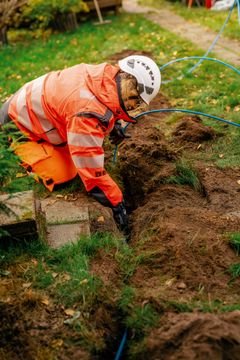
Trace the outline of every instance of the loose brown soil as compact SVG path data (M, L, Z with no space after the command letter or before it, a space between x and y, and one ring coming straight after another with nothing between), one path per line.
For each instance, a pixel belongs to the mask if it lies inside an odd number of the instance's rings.
M213 359L238 360L240 352L240 335L239 331L240 323L240 311L236 311L231 313L222 315L208 314L177 314L169 313L163 316L159 323L159 327L155 330L151 331L146 343L146 348L147 352L144 351L137 359L159 359L178 360L182 359L186 360L199 359Z
M164 315L156 329L151 331L144 344L144 350L136 351L135 359L204 359L208 357L214 359L238 359L240 346L239 332L240 328L240 313L226 315L201 314L200 309L205 303L209 309L217 302L227 305L240 304L240 279L232 282L229 270L230 264L239 263L239 258L230 246L227 233L240 231L240 215L239 209L240 193L239 181L240 169L223 169L198 161L194 165L200 186L196 189L188 185L166 184L169 177L176 174L175 163L184 151L198 151L199 146L215 140L220 134L215 132L213 128L203 125L201 119L188 116L178 120L170 135L166 136L165 116L159 114L154 117L145 116L134 128L128 129L132 137L120 150L121 170L124 179L129 208L134 210L131 216L132 230L131 244L135 247L138 255L144 256L130 282L137 292L136 304L140 305L150 303L156 311L163 311ZM178 314L181 304L189 304L195 308L195 314ZM177 313L170 312L173 306Z

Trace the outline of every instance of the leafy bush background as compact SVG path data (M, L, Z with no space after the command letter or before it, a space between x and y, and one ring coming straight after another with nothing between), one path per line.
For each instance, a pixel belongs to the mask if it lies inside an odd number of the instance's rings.
M44 28L48 27L51 22L60 14L74 13L85 12L89 10L85 2L81 0L29 0L27 5L23 6L21 13L20 21L28 21L35 25L33 26Z

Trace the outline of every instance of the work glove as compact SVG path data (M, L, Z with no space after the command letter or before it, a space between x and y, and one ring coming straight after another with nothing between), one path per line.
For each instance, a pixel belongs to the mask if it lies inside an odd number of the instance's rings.
M111 144L115 145L119 145L124 139L132 137L130 135L126 135L124 131L124 129L121 125L120 121L116 121L116 122L113 129L110 133L109 139L110 139Z
M112 208L113 214L114 219L120 230L124 233L127 242L129 239L130 233L128 216L126 210L125 206L124 201Z

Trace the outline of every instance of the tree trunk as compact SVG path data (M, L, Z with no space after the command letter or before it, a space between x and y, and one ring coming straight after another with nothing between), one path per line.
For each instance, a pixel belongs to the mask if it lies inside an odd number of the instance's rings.
M8 44L7 30L7 26L5 26L1 28L0 31L0 40L4 46L7 46Z
M57 15L54 22L55 22L55 25L58 30L63 32L68 31L73 31L77 29L78 28L78 24L76 14L74 13L69 13L67 14L61 14Z

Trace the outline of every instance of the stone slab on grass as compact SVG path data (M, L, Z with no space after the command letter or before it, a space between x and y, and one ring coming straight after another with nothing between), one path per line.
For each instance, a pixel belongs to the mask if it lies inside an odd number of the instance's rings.
M66 201L61 199L56 199L48 198L41 201L41 205L42 209L46 214L46 222L49 224L63 224L79 222L84 221L89 221L88 206L83 201L77 202Z
M77 242L81 236L85 235L88 236L90 235L90 231L89 224L88 222L83 222L81 223L66 224L56 225L51 225L47 226L47 236L48 244L52 247L54 248L58 248L64 245Z
M76 201L72 201L68 199L60 198L52 196L41 201L41 207L44 212L46 216L46 222L47 232L46 239L49 245L54 248L58 248L66 244L73 243L77 242L81 236L90 236L90 225L89 216L88 201L87 197L79 197Z
M9 236L12 238L19 238L38 237L38 229L36 209L36 202L33 191L23 191L25 192L20 192L9 195L9 194L0 196L0 203L2 203L5 209L5 212L3 208L0 212L0 228L8 232Z

